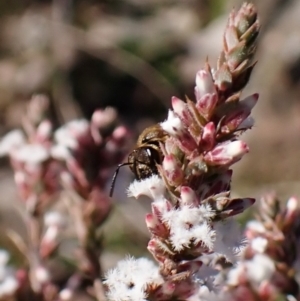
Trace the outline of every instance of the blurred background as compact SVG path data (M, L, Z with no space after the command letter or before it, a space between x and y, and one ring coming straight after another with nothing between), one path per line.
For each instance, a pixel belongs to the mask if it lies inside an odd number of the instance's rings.
M136 137L145 127L165 119L172 95L183 98L187 95L192 99L196 71L202 67L207 57L214 67L222 45L222 35L229 12L234 7L238 7L243 1L233 0L92 0L0 0L0 135L4 134L13 128L20 127L20 121L26 105L33 93L45 93L50 97L55 117L58 124L83 116L89 118L95 109L110 106L117 108L121 119L133 132ZM257 5L262 26L257 54L258 63L243 95L259 92L260 100L254 111L256 126L243 137L249 143L251 151L235 168L233 186L235 195L259 197L263 193L275 190L279 196L300 195L300 170L299 166L300 138L300 0L258 0L253 2ZM144 221L144 215L149 209L149 202L138 202L126 199L126 187L132 179L131 173L125 168L121 172L116 185L114 197L116 201L115 210L106 228L107 259L105 263L109 266L118 258L127 253L139 255L145 252L148 236ZM0 171L0 226L11 226L22 233L22 227L15 209L18 203L11 172L7 160L1 160Z

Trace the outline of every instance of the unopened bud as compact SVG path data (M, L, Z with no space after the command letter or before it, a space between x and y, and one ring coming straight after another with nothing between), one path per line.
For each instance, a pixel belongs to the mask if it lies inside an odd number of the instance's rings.
M42 266L38 266L34 271L34 274L37 281L41 284L42 284L46 283L50 281L50 276L49 272L46 268Z
M203 70L198 71L197 75L196 76L196 85L195 89L196 99L198 100L206 94L211 94L216 93L216 89L211 75L208 71L201 69Z
M2 138L0 142L0 156L4 156L9 154L12 151L21 146L25 144L26 140L24 133L20 130L14 130L8 133L3 137Z
M169 155L165 156L162 164L164 172L167 178L171 185L175 186L181 183L184 175L180 165L178 163L174 155Z
M172 106L174 111L181 119L186 125L188 125L192 122L192 118L190 113L188 109L188 107L186 103L180 99L176 97L172 97Z
M172 204L168 201L164 199L165 200L161 200L153 202L152 205L151 204L153 214L157 215L155 216L160 216L164 213L169 211L173 208Z
M216 93L212 93L214 94L207 94L203 96L200 98L197 97L196 107L200 114L208 118L211 116L218 101L218 98Z
M194 191L190 187L186 186L182 186L180 190L180 194L181 202L183 205L191 205L196 204L196 195Z
M159 220L155 215L151 214L147 214L145 219L147 227L151 233L159 237L165 238L168 237L169 232L166 228Z
M92 125L96 126L99 129L104 129L114 123L117 117L117 115L116 110L111 107L107 107L106 109L102 110L96 110L93 114L91 120Z
M210 122L204 126L201 140L200 145L204 150L211 150L214 146L216 142L215 139L216 134L216 130L215 126L213 122Z
M213 150L209 152L204 156L204 160L210 165L216 166L221 165L230 165L240 160L245 153L249 152L249 149L246 143L238 140L239 141L228 142L222 143L216 146Z
M38 142L43 142L48 141L52 134L52 123L48 120L43 120L45 121L41 122L37 129L36 136L37 143Z
M231 199L228 203L229 204L225 204L222 214L223 217L233 216L243 212L255 203L255 199L253 198L239 198L235 199Z

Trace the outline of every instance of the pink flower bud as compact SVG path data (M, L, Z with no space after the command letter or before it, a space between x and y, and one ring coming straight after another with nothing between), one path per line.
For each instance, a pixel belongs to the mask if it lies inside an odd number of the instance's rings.
M182 186L180 190L180 194L181 202L183 205L195 205L197 204L197 200L195 192L189 187L187 186Z
M215 166L222 165L230 165L240 160L245 153L249 152L249 149L246 143L238 140L236 141L221 143L215 147L212 151L208 152L204 157L204 161L205 160L207 164Z
M222 123L223 125L221 129L222 133L229 133L235 130L247 119L251 112L251 111L256 104L258 99L258 94L256 93L246 98L238 103L235 109L228 114L225 118ZM252 126L254 124L244 124L248 127L244 128L246 129Z
M114 123L117 117L117 115L116 110L110 107L105 108L107 109L101 110L96 110L93 114L91 120L91 126L100 129L104 129Z
M287 209L289 212L293 212L297 210L299 210L298 203L299 205L299 200L295 197L291 197L287 202Z
M165 144L165 148L166 154L173 154L177 155L179 151L177 140L178 139L172 138L174 137L170 137L166 140Z
M243 109L239 109L239 110L232 112L225 118L223 122L223 126L221 128L221 132L224 134L228 134L232 132L237 129L242 122L246 119L250 112L247 112Z
M48 141L50 137L52 134L52 123L48 120L43 120L45 121L41 122L37 129L36 136L36 141L39 142L43 142Z
M26 138L24 134L21 130L15 130L11 131L4 136L2 138L0 141L0 157L5 156L9 154L14 150L18 148L26 143Z
M289 225L293 224L298 217L300 212L299 201L296 197L291 197L287 202L286 206L285 221L286 226Z
M200 114L208 118L212 115L214 109L218 101L218 98L216 93L212 93L214 94L206 94L201 97L202 98L197 98L196 107Z
M223 212L223 217L232 216L236 215L243 212L255 203L255 199L253 198L237 198L239 199L234 199L230 201L229 206L226 207Z
M215 139L216 134L216 130L215 126L213 122L209 122L208 125L207 123L203 129L202 138L201 137L200 147L204 149L205 150L211 150L214 146L216 142Z
M186 125L188 125L193 121L190 112L189 112L187 104L183 101L176 97L172 97L172 106L174 111L181 119Z
M201 98L206 94L212 94L216 93L216 89L211 75L208 71L201 69L203 70L198 71L197 75L196 76L196 82L195 93L197 101Z
M159 217L164 213L170 211L173 207L171 203L169 201L165 200L159 200L161 201L156 201L152 203L152 210L153 214Z
M119 126L113 131L112 135L112 139L116 142L117 145L123 145L126 141L128 138L130 134L128 130L125 126Z
M33 272L35 277L35 279L38 283L39 284L44 284L50 281L50 274L49 272L44 266L40 265L36 267Z
M168 155L166 156L165 156L162 164L165 175L170 183L170 184L174 186L180 184L182 181L184 175L180 165L178 163L174 155Z
M197 144L191 135L187 132L184 132L182 136L178 137L178 145L183 152L187 155L189 155L193 153L198 148Z
M253 109L257 102L259 97L259 94L257 93L253 93L255 94L251 95L240 101L241 105L246 108L250 111Z
M155 215L151 214L147 214L145 219L147 227L150 229L150 228L153 229L157 226L158 222L159 222Z
M167 238L169 234L169 232L166 228L159 220L155 215L151 214L147 214L145 219L147 227L152 234L158 236L158 237Z
M181 120L173 111L169 110L168 117L166 121L165 121L160 124L163 130L170 134L172 136L178 139L177 143L181 150L187 154L187 155L192 153L197 147L197 145L195 141L185 127L185 126Z

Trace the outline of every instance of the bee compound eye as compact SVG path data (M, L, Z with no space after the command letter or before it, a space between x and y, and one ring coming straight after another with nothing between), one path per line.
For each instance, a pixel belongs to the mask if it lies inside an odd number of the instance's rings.
M151 149L147 148L146 151L147 154L150 158L152 155Z

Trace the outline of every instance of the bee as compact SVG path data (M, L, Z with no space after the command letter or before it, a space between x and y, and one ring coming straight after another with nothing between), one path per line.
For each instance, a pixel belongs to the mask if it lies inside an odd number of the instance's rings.
M116 179L120 168L128 164L135 177L139 180L147 178L154 174L158 174L157 164L161 164L163 159L163 154L160 148L159 143L164 143L167 138L168 138L168 134L163 130L159 124L157 124L152 126L148 127L141 133L139 137L135 148L128 156L127 162L118 165L113 177L110 189L110 197L112 197Z

